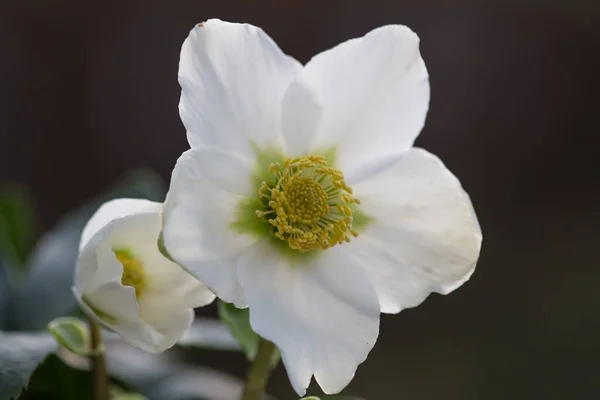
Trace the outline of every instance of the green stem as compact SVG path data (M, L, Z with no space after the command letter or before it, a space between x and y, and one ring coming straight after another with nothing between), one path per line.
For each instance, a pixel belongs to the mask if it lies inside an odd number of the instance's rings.
M92 397L93 400L110 400L109 389L109 385L103 346L102 339L102 333L100 325L92 319L90 317L89 324L91 336L91 348L98 353L90 357L92 365L93 388Z
M258 352L252 364L248 373L242 397L242 400L263 400L265 390L272 368L272 363L273 355L276 350L276 346L271 342L261 338L259 344Z

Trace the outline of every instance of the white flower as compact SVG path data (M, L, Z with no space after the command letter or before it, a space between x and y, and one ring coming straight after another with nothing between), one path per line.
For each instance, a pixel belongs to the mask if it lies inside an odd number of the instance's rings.
M159 251L157 244L161 227L161 204L145 200L133 199L117 199L103 204L88 222L82 233L80 244L80 252L76 266L74 292L84 311L118 333L127 342L141 349L154 353L161 352L173 346L183 335L192 323L194 316L193 308L205 305L215 300L214 294L179 266L164 257Z
M469 199L460 184L436 156L412 146L424 124L429 102L428 73L419 52L419 39L407 26L385 26L318 55L304 66L282 52L262 30L250 25L210 20L194 28L182 47L179 75L182 92L179 108L191 148L178 159L165 205L163 227L164 244L170 256L214 291L220 298L239 307L250 306L250 321L255 332L278 345L292 385L303 396L313 374L325 393L337 393L348 384L378 338L379 312L394 313L419 304L432 292L448 294L471 276L479 255L482 236Z

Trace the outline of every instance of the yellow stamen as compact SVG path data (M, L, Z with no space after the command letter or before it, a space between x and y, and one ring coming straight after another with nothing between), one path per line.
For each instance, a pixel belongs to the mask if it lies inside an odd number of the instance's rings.
M140 261L133 257L130 251L125 249L121 249L117 250L113 250L117 259L123 266L123 272L121 280L121 284L125 286L130 286L135 289L136 297L138 299L143 295L146 285L146 281L144 267Z
M357 236L357 232L352 229L352 218L353 210L350 204L359 204L358 200L352 196L352 189L345 184L343 173L335 168L327 167L325 159L319 156L307 156L298 158L287 158L282 168L279 163L269 164L269 171L278 179L273 187L262 181L257 194L264 205L264 209L256 210L256 215L271 224L274 236L287 242L291 248L303 252L318 249L326 249L342 243L350 241L350 235Z

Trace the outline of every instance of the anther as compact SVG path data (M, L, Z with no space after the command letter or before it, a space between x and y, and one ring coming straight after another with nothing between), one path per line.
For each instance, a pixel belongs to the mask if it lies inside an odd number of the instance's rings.
M352 190L344 181L344 176L342 172L334 168L326 166L326 160L321 156L310 156L286 159L282 169L279 163L270 163L269 170L277 179L276 184L270 187L265 181L261 183L258 194L266 209L256 210L256 216L271 224L275 238L286 241L291 248L302 252L318 249L325 249L350 240L350 235L355 236L359 234L352 229L352 204L358 204L359 200L352 196Z

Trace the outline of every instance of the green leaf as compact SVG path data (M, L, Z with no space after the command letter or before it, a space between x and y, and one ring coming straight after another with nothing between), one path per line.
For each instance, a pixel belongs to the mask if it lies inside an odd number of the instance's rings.
M249 322L249 309L237 309L234 305L218 300L218 312L221 319L227 326L243 350L248 360L253 360L256 356L258 350L259 336L253 331Z
M14 398L19 395L22 389L26 388L32 375L38 366L48 355L57 349L57 344L50 334L43 332L20 332L18 333L0 333L0 400L5 400Z
M37 231L37 227L34 215L34 204L30 194L22 189L16 187L0 189L0 253L17 275L25 272L26 268L26 260L33 246Z
M252 361L256 356L258 349L260 337L253 331L249 321L249 309L238 309L233 305L219 300L218 307L219 316L228 327L230 330L233 336L238 342L245 354L248 360ZM274 367L279 361L280 355L279 351L275 351L271 363Z
M91 372L72 368L64 363L57 355L50 355L35 371L31 379L30 385L18 400L35 400L39 399L50 400L79 400L91 398L92 382L92 377Z
M196 317L192 325L177 344L181 346L190 346L220 350L229 350L238 351L242 349L237 341L232 335L227 325L218 320L209 318Z
M78 308L71 289L81 233L88 220L103 202L116 198L129 197L163 201L166 191L166 187L157 175L148 170L138 170L126 176L109 191L64 217L51 231L44 235L37 244L29 261L29 273L25 282L17 290L14 297L14 324L11 328L17 330L42 329L54 318L70 314Z
M75 354L86 357L92 356L98 353L90 350L90 334L86 323L75 317L60 317L55 319L48 324L48 328L59 344Z

